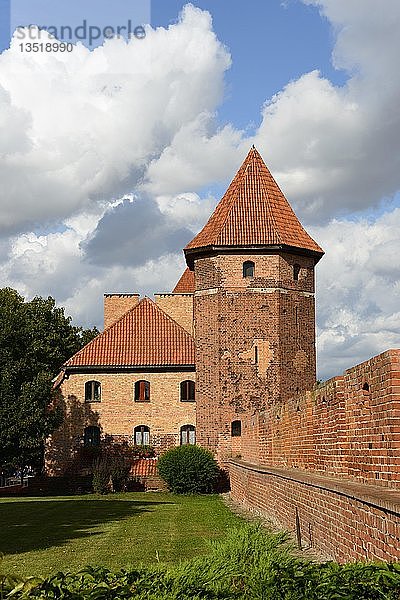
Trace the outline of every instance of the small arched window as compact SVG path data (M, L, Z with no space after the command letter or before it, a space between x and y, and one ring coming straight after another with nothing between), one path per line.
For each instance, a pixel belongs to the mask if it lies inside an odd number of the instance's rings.
M294 281L298 281L299 280L299 276L301 268L302 267L298 264L294 264L293 267L293 279Z
M254 262L250 261L245 261L243 264L243 278L253 278L254 276L255 270L255 266Z
M240 437L241 435L241 422L240 420L236 420L231 423L231 436L234 437Z
M150 401L150 383L147 381L141 380L136 382L135 381L134 394L134 398L135 402L146 402Z
M367 394L370 392L370 387L368 383L366 382L365 382L362 387L363 392Z
M180 428L180 444L183 445L195 445L196 442L195 437L195 427L192 425L185 425Z
M150 428L144 425L140 425L134 428L134 441L135 445L142 446L146 446L150 445Z
M100 382L96 381L87 381L85 384L85 402L100 402L101 400L101 386Z
M100 445L100 428L96 426L89 426L84 429L84 446L87 447L96 447Z
M193 381L189 380L185 380L180 383L180 401L183 402L194 402L195 400L195 384Z

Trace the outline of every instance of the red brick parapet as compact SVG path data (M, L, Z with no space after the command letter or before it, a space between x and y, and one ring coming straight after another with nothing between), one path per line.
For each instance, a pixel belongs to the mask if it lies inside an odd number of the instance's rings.
M400 560L400 494L399 490L355 482L298 470L264 466L245 462L241 460L231 460L230 465L232 499L247 508L263 515L283 528L294 531L296 527L296 512L299 518L303 547L310 547L340 562L356 560Z

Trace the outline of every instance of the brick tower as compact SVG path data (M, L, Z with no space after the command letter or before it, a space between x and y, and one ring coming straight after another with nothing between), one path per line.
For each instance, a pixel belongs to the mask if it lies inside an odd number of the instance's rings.
M244 457L260 458L259 428L266 405L278 405L296 394L312 387L316 378L315 333L314 267L324 252L303 228L266 166L257 150L253 147L205 227L185 249L186 262L195 275L194 316L195 324L196 362L197 439L200 444L211 449L222 463L230 456L239 454Z

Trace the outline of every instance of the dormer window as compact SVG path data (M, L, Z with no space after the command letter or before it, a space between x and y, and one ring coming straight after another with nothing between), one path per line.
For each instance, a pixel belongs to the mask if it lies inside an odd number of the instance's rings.
M250 261L245 261L243 264L243 278L254 278L255 266L254 262Z

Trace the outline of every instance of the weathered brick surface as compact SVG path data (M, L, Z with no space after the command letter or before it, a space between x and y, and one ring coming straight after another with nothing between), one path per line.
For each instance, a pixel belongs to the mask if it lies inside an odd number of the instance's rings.
M400 560L400 493L394 494L381 488L377 488L360 484L351 484L292 470L262 468L245 464L240 461L233 461L230 465L230 472L233 500L240 503L249 509L266 516L273 521L291 531L296 532L296 508L298 513L303 547L310 547L339 562L346 562L356 560Z
M133 431L136 426L145 425L150 428L150 443L159 451L180 443L180 428L184 425L196 425L195 402L180 402L180 382L186 380L194 380L194 372L166 372L116 373L107 373L73 374L62 384L61 391L64 397L65 420L60 429L55 432L49 441L46 456L47 470L49 474L61 474L74 456L76 450L83 442L83 434L85 426L94 425L100 427L102 435L112 435L117 439L133 441ZM102 388L101 402L85 402L85 382L90 380L100 381ZM134 383L139 380L150 381L150 402L134 402Z
M192 335L193 335L193 294L180 294L175 293L173 294L155 294L155 301L158 306L178 323Z
M239 418L244 423L241 444L253 457L259 453L258 438L254 435L255 417L272 404L282 402L283 398L313 386L315 378L314 275L314 260L308 257L283 253L265 254L233 254L199 258L195 260L195 273L196 289L194 301L199 442L211 448L223 463L232 451L231 422ZM255 273L253 278L243 278L243 265L244 261L254 261ZM293 281L293 264L301 265L299 280Z
M286 401L267 405L260 413L248 417L244 424L244 439L255 438L256 444L243 444L242 451L243 458L252 462L256 460L268 465L304 469L348 479L355 479L367 483L400 488L400 392L397 385L400 362L400 350L391 350L346 371L343 376L334 378L309 392L289 397ZM362 390L366 383L370 390Z
M139 294L133 294L113 293L111 294L104 294L104 330L108 327L129 310L137 305L139 301Z

